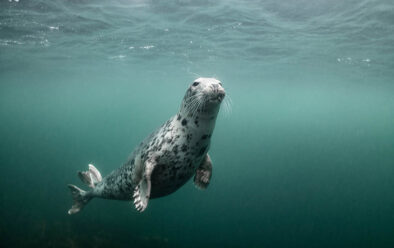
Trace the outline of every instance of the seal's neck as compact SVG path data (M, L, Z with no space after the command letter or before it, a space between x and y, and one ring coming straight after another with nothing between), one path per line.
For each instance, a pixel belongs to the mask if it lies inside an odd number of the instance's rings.
M196 129L204 133L208 133L208 134L212 133L215 126L216 121L220 106L219 104L207 104L203 107L193 111L188 108L183 103L177 115L178 122L179 120L182 126L186 126L189 128Z

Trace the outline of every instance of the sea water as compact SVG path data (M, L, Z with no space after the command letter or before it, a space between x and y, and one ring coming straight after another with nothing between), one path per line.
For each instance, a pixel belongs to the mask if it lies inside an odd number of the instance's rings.
M195 0L162 1L134 0L95 1L79 0L0 0L0 247L376 247L394 247L394 2L389 0L313 0L244 0ZM104 176L123 164L134 147L152 131L177 112L188 85L199 77L214 77L221 80L232 103L229 110L222 109L218 118L209 153L213 161L213 178L206 192L197 190L191 182L167 197L151 200L145 213L137 213L130 202L94 199L78 214L70 216L66 213L72 204L71 194L65 185L69 183L84 187L75 173L93 163Z

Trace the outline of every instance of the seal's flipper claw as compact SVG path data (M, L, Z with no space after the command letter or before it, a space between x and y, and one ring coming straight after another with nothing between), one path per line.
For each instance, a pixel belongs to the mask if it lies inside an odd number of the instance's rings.
M205 158L199 167L197 168L196 173L194 179L194 183L197 188L202 190L207 188L210 182L210 181L212 174L212 162L208 154L207 154Z
M145 171L143 176L139 184L135 187L133 195L133 201L134 205L138 212L142 212L147 208L151 192L151 174L153 169L153 165L151 163L147 162L145 167Z
M142 212L147 208L149 200L150 194L150 180L142 179L139 185L136 186L133 195L133 203L138 212Z

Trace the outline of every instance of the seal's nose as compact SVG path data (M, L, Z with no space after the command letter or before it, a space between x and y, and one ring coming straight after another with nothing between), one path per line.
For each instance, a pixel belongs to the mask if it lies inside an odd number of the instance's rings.
M217 99L221 102L224 98L225 97L225 93L223 92L219 92L217 95Z

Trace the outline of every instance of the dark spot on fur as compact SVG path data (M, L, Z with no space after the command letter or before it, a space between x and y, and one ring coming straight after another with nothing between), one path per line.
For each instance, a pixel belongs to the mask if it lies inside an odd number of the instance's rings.
M179 113L177 116L177 120L179 121L182 117Z
M178 145L176 145L172 148L174 149L172 150L176 156L178 153Z
M163 153L163 156L168 157L170 155L170 151L169 150L165 150Z
M183 144L181 148L182 152L186 152L188 148L186 144Z
M208 135L204 134L206 135L202 135L201 139L205 140L206 139L208 138Z
M182 123L183 126L186 126L187 124L187 120L185 119L183 119L181 123Z

